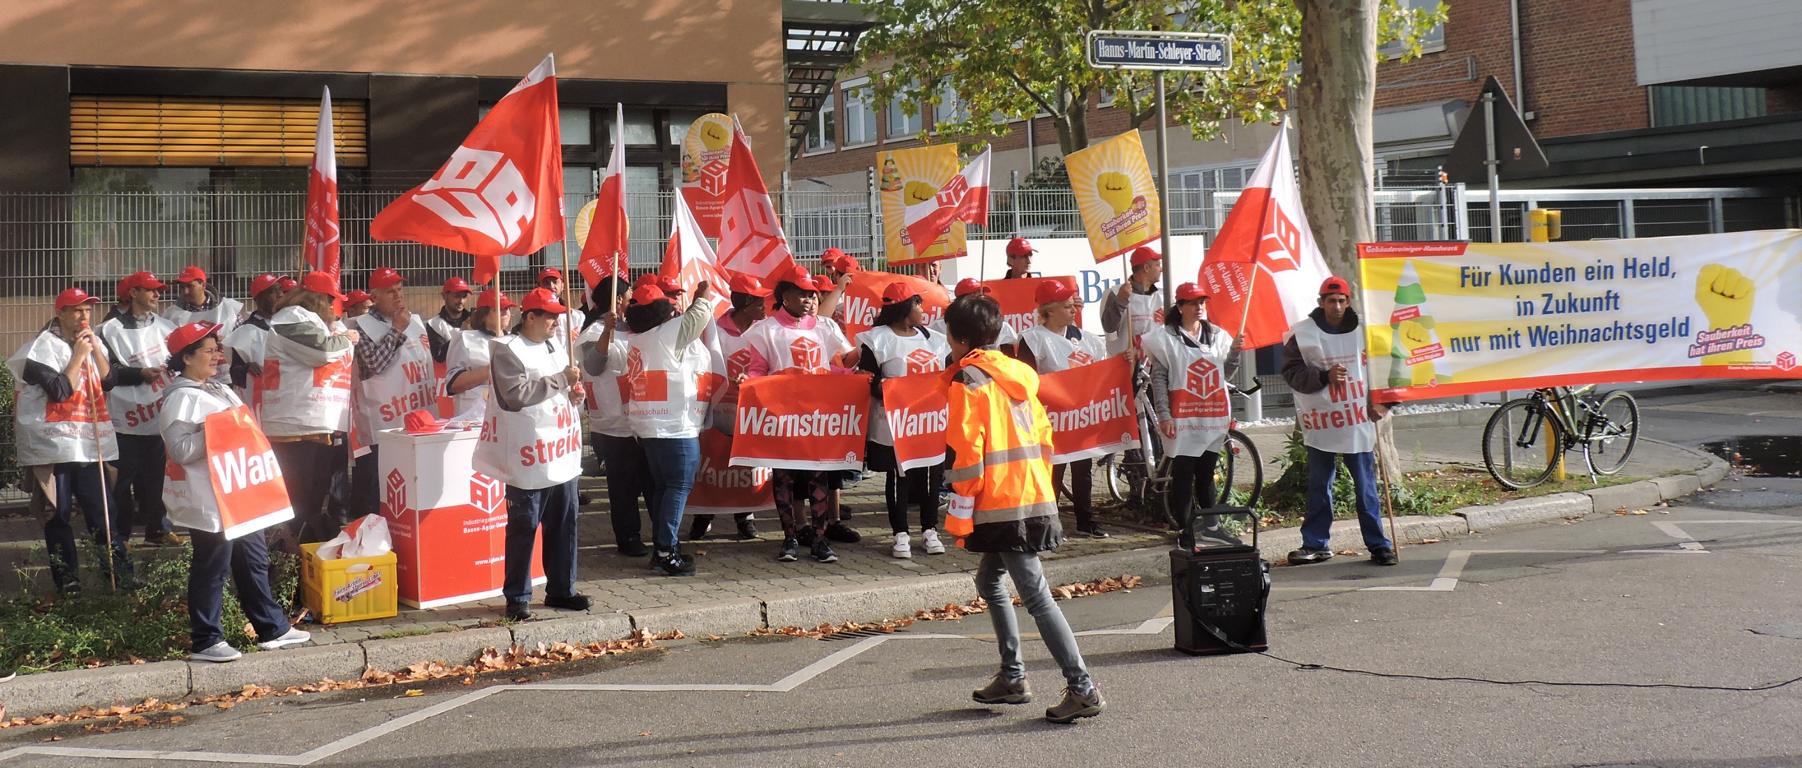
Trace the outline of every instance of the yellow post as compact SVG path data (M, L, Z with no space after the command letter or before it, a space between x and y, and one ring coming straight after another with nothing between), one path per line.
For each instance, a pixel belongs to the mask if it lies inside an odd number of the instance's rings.
M1549 242L1561 238L1561 211L1549 209L1533 209L1528 211L1528 242Z
M1567 477L1562 448L1557 439L1556 429L1549 417L1544 424L1544 435L1548 462L1554 466L1552 478L1556 481L1563 482Z

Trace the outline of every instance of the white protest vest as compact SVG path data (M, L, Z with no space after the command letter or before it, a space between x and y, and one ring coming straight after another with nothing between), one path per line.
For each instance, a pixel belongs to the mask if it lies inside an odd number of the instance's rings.
M1125 351L1132 341L1140 339L1162 323L1164 308L1162 304L1160 291L1142 295L1135 290L1127 302L1120 332L1114 333L1110 352L1117 353Z
M835 358L849 350L849 344L838 325L827 317L817 317L813 330L785 326L774 317L769 317L757 323L745 333L749 342L767 362L770 374L789 372L829 372Z
M566 366L575 364L568 353L575 348L575 343L580 337L586 317L582 310L571 307L563 314L558 316L555 324L556 332L553 337L558 340L557 346L559 354L565 362Z
M403 332L406 339L396 351L389 366L377 375L357 380L355 425L360 438L367 443L373 443L379 430L402 427L406 413L420 409L431 411L436 417L436 402L439 389L425 326L418 315L411 315L409 325ZM378 341L388 335L393 327L390 322L378 318L372 313L350 319L351 326L367 340Z
M726 434L732 434L739 391L738 376L747 375L751 357L750 330L735 334L726 329L735 327L729 313L718 318L710 325L704 338L717 355L716 370L724 379L720 397L716 400L711 420L711 427Z
M483 330L463 330L451 336L445 364L447 371L465 371L488 366L491 359L490 343L498 340L504 342L510 335L496 337ZM462 392L450 395L453 401L455 415L470 414L474 408L485 403L489 385L482 383ZM448 378L440 384L447 392L451 382Z
M1225 368L1233 341L1215 328L1210 343L1204 344L1188 337L1180 330L1161 326L1141 337L1143 352L1166 367L1171 416L1176 425L1176 438L1165 447L1168 455L1198 457L1205 452L1220 452L1231 423L1231 411L1225 377ZM1195 341L1198 346L1191 346L1187 341Z
M872 352L884 379L944 370L944 359L950 354L948 343L943 335L928 329L917 329L913 336L899 336L888 326L875 326L861 334L858 341ZM893 445L893 436L884 407L872 397L871 416L867 433L871 441L883 445Z
M221 297L215 306L206 310L192 311L181 308L177 302L170 302L164 305L162 315L176 327L200 321L215 323L223 326L221 331L222 337L235 329L244 306L237 300Z
M1038 373L1053 373L1098 362L1109 354L1101 338L1095 334L1083 332L1073 325L1068 326L1082 335L1077 339L1071 339L1063 332L1055 332L1042 325L1035 325L1021 334L1021 341L1032 352Z
M211 471L204 453L199 461L179 465L180 472L166 472L162 498L167 508L169 521L176 526L217 534L221 529L219 508L211 483ZM159 427L176 424L203 424L208 416L237 407L243 403L229 387L184 385L165 389Z
M348 431L350 427L350 409L354 351L350 347L331 355L309 348L281 336L273 330L266 335L262 366L265 386L262 411L262 424L265 434L271 437L304 435ZM304 307L290 306L279 311L271 321L272 327L301 322L315 327L328 336L336 329L328 328L318 315ZM315 367L309 361L325 355L329 362Z
M121 317L110 318L99 326L98 332L118 358L118 364L125 367L155 369L156 375L153 382L127 386L116 384L108 393L109 409L117 433L133 435L158 435L157 414L161 406L161 393L171 375L164 367L170 354L165 344L166 337L175 330L175 326L162 316L152 315L149 321L135 328L126 328Z
M459 327L451 324L441 314L434 315L425 321L426 328L438 338L444 339L447 345L446 364L449 364L448 347L455 344L462 331Z
M585 396L584 405L589 421L589 430L605 435L615 437L633 437L634 433L628 420L621 388L629 385L620 378L626 371L628 347L632 335L622 324L615 329L607 354L607 366L600 375L590 375L584 366L581 373ZM584 349L598 343L605 330L603 323L597 322L586 329L577 341Z
M61 374L72 357L72 346L49 330L45 330L5 361L15 383L16 463L20 466L36 466L67 462L89 463L101 460L114 461L118 456L116 436L102 396L96 368L90 364L82 367L70 398L53 404L41 387L25 383L23 377L27 361L42 363Z
M1303 360L1309 365L1324 370L1335 364L1344 365L1348 375L1347 383L1327 387L1313 394L1294 393L1297 421L1302 431L1304 444L1321 451L1344 454L1371 452L1375 445L1375 427L1369 418L1368 407L1369 393L1366 376L1364 335L1360 329L1338 334L1324 333L1310 316L1293 325L1291 332Z
M261 369L269 330L246 321L224 337L224 345L240 359ZM247 373L245 387L233 387L241 400L248 404L253 414L261 421L261 415L266 376L261 373Z
M701 378L713 374L713 353L700 337L678 350L676 344L682 323L679 315L648 331L632 336L628 344L625 374L629 395L626 405L627 417L633 432L638 438L696 438L706 422L712 393L703 398Z
M513 487L534 490L555 486L581 476L582 426L576 407L565 393L556 394L544 401L515 412L502 409L490 390L479 443L474 456L474 468ZM520 336L511 336L496 343L509 349L523 363L527 376L537 378L563 375L569 355L564 345L552 343L532 343Z

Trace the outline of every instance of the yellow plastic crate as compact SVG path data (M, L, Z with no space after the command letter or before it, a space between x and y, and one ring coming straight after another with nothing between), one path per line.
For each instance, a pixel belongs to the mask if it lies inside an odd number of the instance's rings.
M395 617L398 611L398 584L395 553L391 552L375 557L323 560L316 556L320 543L301 544L302 556L301 580L304 604L320 622L327 625L364 620Z

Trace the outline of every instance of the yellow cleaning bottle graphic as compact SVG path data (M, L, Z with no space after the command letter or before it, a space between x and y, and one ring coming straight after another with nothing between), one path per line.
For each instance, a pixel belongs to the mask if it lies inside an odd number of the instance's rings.
M1436 323L1426 308L1426 295L1412 260L1404 263L1394 295L1395 308L1389 317L1393 340L1390 346L1391 366L1388 381L1389 387L1430 386L1452 382L1449 367L1443 359L1446 353L1436 334Z

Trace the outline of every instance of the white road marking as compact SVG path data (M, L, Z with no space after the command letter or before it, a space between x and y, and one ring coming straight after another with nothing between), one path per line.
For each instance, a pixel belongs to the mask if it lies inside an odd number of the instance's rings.
M1802 524L1802 521L1783 519L1718 519L1716 520L1685 520L1680 523L1675 521L1652 521L1653 526L1677 541L1677 549L1651 549L1627 550L1628 553L1661 554L1708 554L1706 547L1684 530L1684 526L1703 525L1769 525Z

